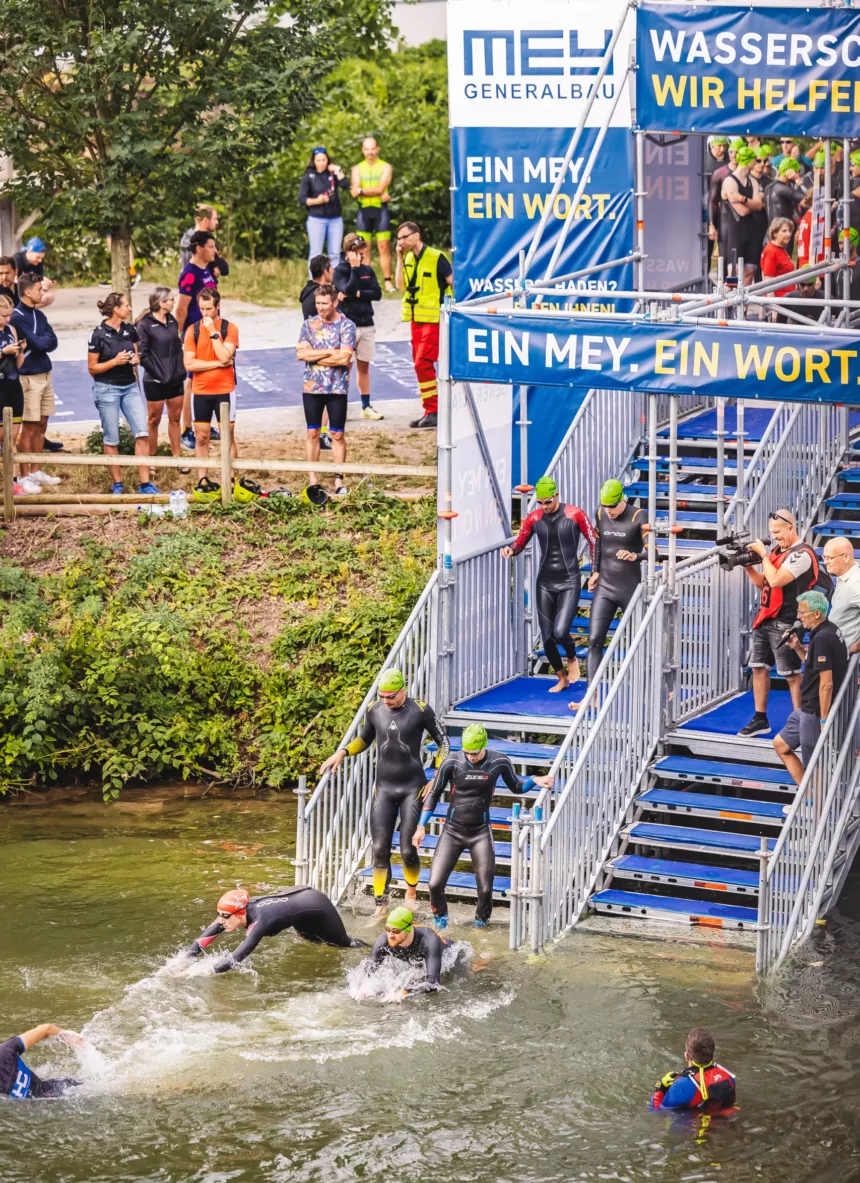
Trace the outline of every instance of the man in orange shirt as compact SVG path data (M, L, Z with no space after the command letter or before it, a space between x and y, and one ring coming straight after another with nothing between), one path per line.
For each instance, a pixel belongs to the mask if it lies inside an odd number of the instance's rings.
M202 318L186 330L184 341L184 361L186 370L192 375L193 419L196 440L195 454L201 460L208 460L212 416L219 423L221 404L228 403L229 409L231 454L234 459L238 456L235 438L235 390L236 384L234 358L239 345L238 331L235 325L220 317L220 295L217 289L206 288L197 295ZM196 493L213 498L221 488L208 479L207 468L198 468L199 481L195 488Z

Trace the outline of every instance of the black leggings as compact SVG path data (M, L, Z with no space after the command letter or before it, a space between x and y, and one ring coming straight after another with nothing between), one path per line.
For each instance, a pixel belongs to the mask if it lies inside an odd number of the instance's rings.
M431 907L435 916L440 918L448 915L448 907L445 890L448 880L458 861L466 849L470 853L477 890L476 919L486 921L491 917L493 903L492 895L495 870L495 856L493 839L489 825L483 824L479 827L459 827L449 820L445 825L432 861L429 889Z
M575 659L575 645L570 633L571 627L577 612L580 595L580 586L561 588L549 587L538 580L536 587L536 603L539 626L547 658L552 669L559 673L563 667L560 648L569 660Z
M399 811L400 819L400 848L406 882L413 885L418 882L420 867L418 850L413 843L413 837L419 821L420 809L418 795L421 789L411 788L401 792L377 786L371 807L370 824L372 840L374 893L378 904L382 901L391 878L390 856L392 839Z
M626 589L619 590L611 587L602 588L600 581L592 603L590 614L589 641L587 664L587 680L591 682L603 658L604 644L612 621L618 609L625 612L636 590L638 583Z

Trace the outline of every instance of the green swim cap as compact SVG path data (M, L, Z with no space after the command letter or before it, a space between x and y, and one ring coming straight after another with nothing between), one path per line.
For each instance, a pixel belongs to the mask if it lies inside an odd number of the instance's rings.
M860 239L860 232L854 227L850 227L848 237L850 246L857 248Z
M851 152L849 156L849 160L852 165L856 167L860 167L860 150L856 150Z
M769 145L762 145L756 150L755 154L756 160L763 161L768 161L772 155L772 151Z
M731 150L737 151L747 147L746 140L742 137L736 137L731 141L730 146Z
M729 140L727 136L723 135L716 135L711 137L710 142L712 146L720 144L727 145L729 144Z
M798 161L791 157L786 156L780 163L778 167L778 174L782 176L791 171L801 173L801 167Z
M407 932L412 929L414 917L412 911L403 906L399 906L390 911L386 919L386 927L395 928L402 932Z
M623 498L624 494L623 486L619 480L613 478L605 481L600 488L599 497L599 501L602 506L612 507L618 505Z
M813 166L816 168L823 168L825 165L825 159L826 159L824 151L820 151L816 153L813 162Z
M487 746L488 738L487 732L483 725L479 724L471 724L465 728L462 734L462 750L474 752L480 751Z
M756 152L751 148L744 146L743 148L739 148L736 153L736 162L739 166L744 167L751 164L756 160Z
M380 677L378 687L381 692L388 693L393 693L402 689L405 685L405 680L402 672L398 669L391 668L384 671Z
M550 476L543 476L537 482L535 488L535 495L537 499L547 499L556 495L558 491L557 485L554 479Z

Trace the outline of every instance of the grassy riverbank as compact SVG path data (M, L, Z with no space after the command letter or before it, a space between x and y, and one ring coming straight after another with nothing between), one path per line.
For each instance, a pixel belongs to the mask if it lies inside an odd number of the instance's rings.
M0 792L82 780L102 781L106 795L117 795L125 785L169 776L279 786L315 769L344 731L391 642L395 639L434 564L434 515L432 500L404 504L366 489L320 513L296 500L193 511L190 519L178 522L121 517L21 520L0 539Z

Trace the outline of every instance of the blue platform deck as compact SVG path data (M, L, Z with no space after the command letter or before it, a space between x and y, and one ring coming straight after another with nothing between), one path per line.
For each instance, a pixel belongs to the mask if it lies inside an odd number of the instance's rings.
M679 424L677 434L679 439L700 439L717 442L717 409L709 409ZM753 442L760 441L774 413L773 408L752 407L746 406L744 412L743 427L746 441ZM728 404L725 409L724 428L727 434L726 439L732 438L737 429L737 407ZM664 428L657 434L660 439L669 438L669 428Z
M653 770L657 775L693 782L699 781L743 788L761 789L771 786L797 788L786 768L713 760L697 759L685 756L669 756L655 763Z
M644 857L636 855L624 855L612 860L613 868L619 872L626 872L628 877L679 878L699 888L719 890L726 886L757 890L760 880L758 871L726 867L720 867L692 862L678 862L666 859Z
M723 921L750 926L757 924L757 910L731 905L609 889L592 895L591 904L599 909L613 909L623 913L635 912L644 909L680 916L689 916L692 922L719 924Z
M717 707L682 724L678 730L704 732L714 734L735 736L752 718L755 710L752 690L733 698ZM771 690L768 705L768 717L772 727L771 733L755 738L769 744L784 725L792 708L789 691Z
M516 716L541 716L559 720L573 721L574 715L567 704L571 701L578 701L586 693L587 683L583 680L571 685L568 689L557 694L549 694L549 688L556 683L554 677L519 677L465 700L454 707L454 712L476 712Z

